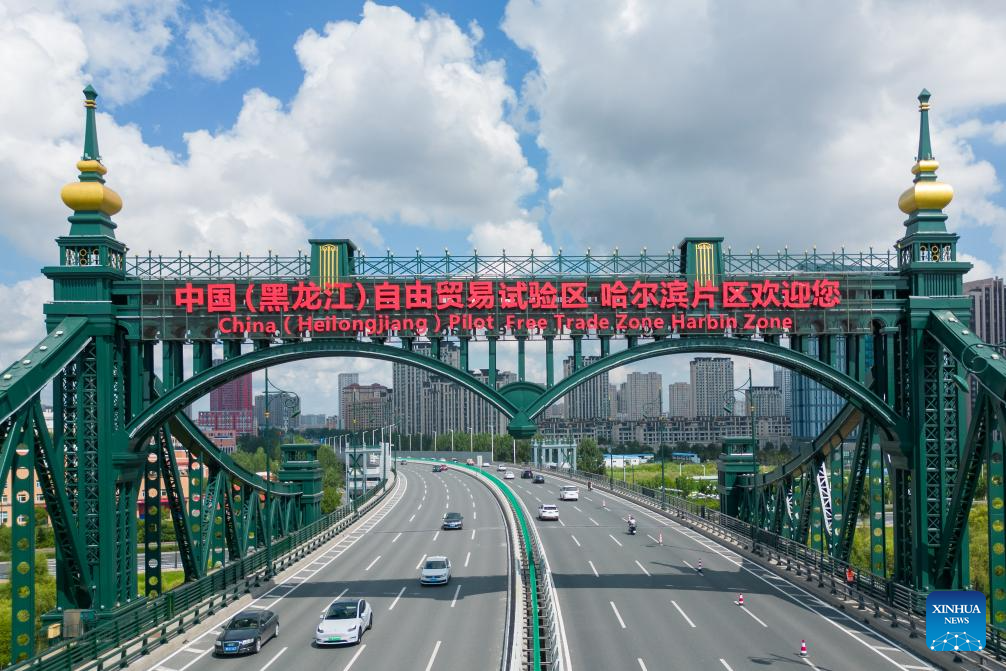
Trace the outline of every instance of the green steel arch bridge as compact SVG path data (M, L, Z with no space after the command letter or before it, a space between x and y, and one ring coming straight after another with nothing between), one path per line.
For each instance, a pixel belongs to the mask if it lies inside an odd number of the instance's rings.
M1003 445L1006 368L999 343L984 343L969 330L970 306L961 282L970 265L957 259L958 236L945 227L952 188L938 181L929 132L929 92L919 95L921 123L913 183L898 202L907 219L892 251L736 253L717 237L688 237L667 253L555 255L364 255L348 240L310 240L310 252L295 256L129 255L112 219L123 202L105 183L95 121L96 91L87 87L84 149L77 180L63 188L62 199L73 212L68 233L57 239L58 263L42 269L54 286L53 300L44 306L47 336L0 374L0 482L11 476L13 660L36 656L33 483L39 480L56 537L58 611L45 616L59 622L61 610L80 609L105 622L130 613L161 592L159 516L145 515L145 594L136 582L137 499L174 527L186 580L196 580L263 547L267 532L279 540L319 520L320 480L292 477L271 484L235 465L182 411L213 388L250 372L314 357L365 357L417 366L459 383L506 415L513 437L534 436L537 419L549 405L589 378L624 364L675 353L711 352L749 357L790 368L844 397L846 405L811 445L771 472L759 472L753 444L733 441L722 456L720 491L723 512L842 560L849 558L862 500L868 501L872 572L915 590L963 588L970 584L967 523L982 470L987 474L989 570L992 623L1006 626L1006 530L1004 526ZM515 339L519 382L500 387L496 378L497 343ZM542 385L524 379L527 342L544 341L546 380ZM488 380L469 374L469 347L478 342L488 350ZM573 372L558 381L554 372L555 340L573 349ZM439 357L445 342L458 343L461 365L453 368ZM176 443L189 453L187 493L175 454ZM51 390L54 419L51 435L43 419L42 400ZM584 340L597 341L600 356L585 359ZM894 527L884 524L884 504L894 505ZM213 346L223 346L224 362L213 366ZM161 486L167 491L168 509L159 510ZM978 391L968 406L968 375ZM414 346L419 338L432 343L422 354ZM886 550L886 534L893 533L893 554Z

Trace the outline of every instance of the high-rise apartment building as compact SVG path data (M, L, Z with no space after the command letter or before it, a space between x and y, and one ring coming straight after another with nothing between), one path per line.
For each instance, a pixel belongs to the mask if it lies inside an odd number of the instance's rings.
M404 434L419 434L431 436L451 432L466 432L470 429L477 433L505 433L507 424L505 416L483 399L452 381L417 367L395 363L393 367L392 417L397 430ZM455 343L443 342L440 349L440 359L451 366L460 367L460 350ZM518 380L516 374L506 371L497 371L497 388ZM431 355L431 344L424 342L414 343L414 350L427 355ZM484 368L471 374L488 385L489 372Z
M268 397L269 414L266 418L266 399L265 394L255 395L255 417L260 427L276 428L286 430L297 428L299 424L300 401L296 395L286 392L270 392Z
M196 425L222 449L231 450L235 442L237 436L257 433L257 425L254 412L252 382L252 375L249 373L213 389L210 394L210 411L199 411L196 420ZM214 365L221 364L223 360L214 360Z
M964 283L964 293L971 297L971 328L975 334L987 343L996 344L1006 341L1006 292L1003 279L997 277L978 280Z
M352 431L363 431L375 429L387 426L391 424L392 405L391 400L392 390L380 384L361 385L353 383L341 390L343 405L341 411L345 429Z
M782 396L785 416L792 418L792 384L793 372L786 368L778 366L773 366L773 383L775 387L779 389Z
M610 415L611 407L609 374L606 372L593 377L572 389L564 398L565 417L569 419L607 419ZM564 377L573 374L574 359L571 355L563 360ZM597 361L600 357L592 356L582 356L582 363L584 367Z
M668 416L681 418L694 416L694 412L692 404L692 391L691 384L687 382L675 382L668 385Z
M791 373L792 391L792 411L791 415L793 438L803 440L812 440L818 436L841 409L845 402L843 398L820 384L802 375ZM835 365L840 371L845 369L846 350L844 336L835 336L834 346L837 355ZM815 336L804 339L803 352L817 359L819 352L819 341Z
M780 389L774 386L753 386L745 390L745 412L749 413L753 410L756 417L771 417L786 416L783 395Z
M662 377L660 373L654 372L633 372L628 374L622 392L625 418L631 421L663 416L662 392Z
M699 417L721 416L732 414L729 409L733 404L731 393L734 387L734 365L732 359L725 357L700 357L690 361L690 378L693 400L694 416Z
M343 395L342 391L351 384L359 384L359 373L340 373L337 378L338 396L338 405L341 414L342 411ZM342 426L343 429L348 427Z

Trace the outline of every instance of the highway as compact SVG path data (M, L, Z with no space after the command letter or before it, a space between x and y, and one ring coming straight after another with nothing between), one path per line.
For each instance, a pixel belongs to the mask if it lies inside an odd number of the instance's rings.
M320 669L417 669L421 671L440 669L499 669L506 633L509 564L503 516L489 489L473 477L453 471L433 474L428 466L413 463L399 469L399 486L356 530L337 536L338 542L315 554L312 562L299 564L300 570L254 602L254 606L268 608L279 614L281 634L264 645L259 655L217 659L210 653L219 628L186 643L186 647L169 655L152 668L161 671ZM337 596L365 598L374 610L374 625L359 645L336 648L315 648L312 640L322 610ZM452 580L448 586L424 587L418 583L418 567L426 555L446 554L452 562ZM465 516L463 530L440 531L440 520L446 511L458 511ZM140 661L133 668L151 668Z
M520 478L520 470L512 466L518 479L507 481L534 516L541 501L559 505L560 523L534 520L552 570L568 644L571 666L576 671L684 669L720 670L812 668L827 671L901 669L930 669L930 665L803 591L798 580L790 583L695 532L632 504L581 485L579 501L558 501L559 484L573 484L545 471L545 485ZM629 536L625 520L631 512L638 521L637 535ZM808 657L799 657L801 639L807 640ZM739 594L744 594L744 607L736 605Z

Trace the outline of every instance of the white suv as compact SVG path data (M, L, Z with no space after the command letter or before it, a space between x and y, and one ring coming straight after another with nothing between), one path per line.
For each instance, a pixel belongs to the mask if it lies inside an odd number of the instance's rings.
M557 521L559 518L559 511L557 506L553 504L540 504L538 511L538 519L544 521L548 520Z
M577 501L579 497L578 486L568 485L560 487L559 500L564 501L568 500Z

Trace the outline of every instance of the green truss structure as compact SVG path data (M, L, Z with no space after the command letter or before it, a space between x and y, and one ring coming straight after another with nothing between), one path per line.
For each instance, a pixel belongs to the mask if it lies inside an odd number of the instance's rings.
M914 183L898 204L908 217L892 252L735 253L713 237L688 238L667 254L550 256L411 255L366 257L349 240L311 240L311 253L294 256L128 256L112 219L122 202L105 184L95 125L96 92L85 88L85 143L78 181L64 187L63 200L74 210L67 235L58 238L59 263L42 270L53 282L54 300L44 306L47 336L0 375L0 482L11 476L13 661L36 655L34 481L38 479L56 538L58 610L42 615L43 623L60 623L67 611L80 610L86 621L112 621L161 593L162 531L172 525L187 580L194 580L264 547L269 531L277 540L319 518L320 485L311 446L286 447L278 481L270 484L237 466L183 412L214 387L269 366L317 357L366 357L423 368L467 388L508 418L511 435L530 438L544 409L582 383L617 366L675 353L717 353L750 357L789 368L846 398L846 405L814 441L772 472L758 472L755 445L738 438L725 442L720 485L722 511L769 531L848 561L861 510L869 510L871 572L919 591L965 587L970 583L967 522L982 473L988 482L991 613L994 626L1006 626L1006 520L1002 449L1006 421L1006 365L998 343L986 344L969 331L970 301L963 294L962 277L971 265L957 260L957 235L947 230L944 209L953 192L936 180L928 123L929 93L919 95L921 121ZM243 287L270 280L305 281L334 274L349 284L406 280L581 281L588 287L653 278L747 282L841 278L845 298L840 309L795 322L788 331L683 333L669 327L641 330L588 327L539 331L466 328L431 335L429 351L415 348L418 332L386 336L250 333L226 336L200 320L151 322L148 314L194 283L229 283ZM498 387L495 352L501 338L517 339L518 382ZM525 380L526 342L545 340L545 384ZM470 343L487 340L488 374L485 382L468 371ZM573 372L556 381L555 340L572 340ZM443 362L440 351L447 340L460 347L460 368ZM135 556L141 523L144 555L142 591ZM53 428L48 430L41 405L52 390ZM583 341L597 341L600 356L585 360ZM224 362L213 366L213 348L223 342ZM967 375L979 391L967 407ZM893 525L885 523L886 504L893 505Z

